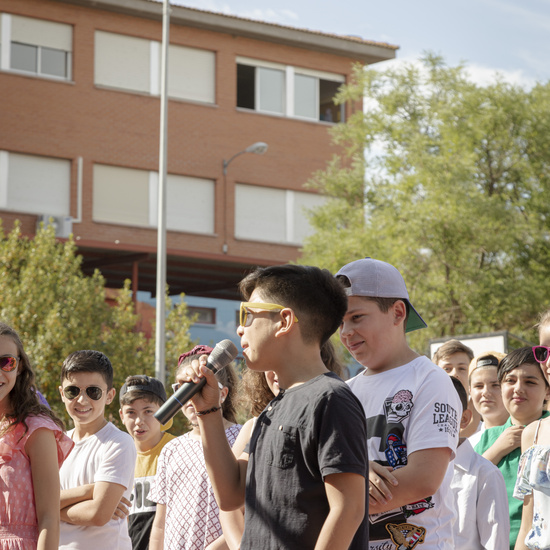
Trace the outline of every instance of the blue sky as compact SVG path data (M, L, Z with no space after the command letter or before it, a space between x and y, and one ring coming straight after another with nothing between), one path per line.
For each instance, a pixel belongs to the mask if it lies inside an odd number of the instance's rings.
M397 63L418 59L424 51L432 51L442 55L449 65L465 62L473 79L480 83L491 82L496 70L509 82L530 86L537 81L547 82L550 78L550 0L464 0L457 2L442 0L394 0L390 2L362 0L233 0L171 0L171 3L297 27L339 34L356 35L366 39L387 42L401 47L397 52Z

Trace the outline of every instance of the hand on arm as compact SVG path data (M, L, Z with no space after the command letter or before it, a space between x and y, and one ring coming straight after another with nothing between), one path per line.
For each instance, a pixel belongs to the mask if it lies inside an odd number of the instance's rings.
M363 476L351 473L342 473L325 476L325 488L330 509L322 528L314 550L347 550L353 538L365 515L365 480Z
M392 489L399 483L393 474L392 475L393 468L383 466L373 461L369 461L369 505L373 505L377 503L383 505L393 498Z
M115 513L120 503L126 488L119 484L104 482L96 482L94 486L92 498L67 506L61 510L61 518L62 520L75 525L92 526L102 526L112 519L121 517Z
M42 428L32 433L25 444L25 451L30 461L33 487L38 525L38 537L37 550L57 550L59 543L59 528L60 512L59 501L60 497L59 472L57 446L54 433L50 429Z
M126 519L129 514L129 507L131 506L131 502L125 497L123 495L120 501L119 501L111 519L115 520L120 519Z
M521 439L524 428L523 426L510 426L504 430L491 447L490 447L481 455L496 465L507 455L512 451L521 446Z
M373 491L379 493L379 489L371 489L374 485L369 482L369 514L380 513L421 500L435 493L444 479L452 454L451 449L446 447L420 450L412 453L408 456L408 465L390 472L399 483L391 488L392 499L383 504L370 496Z

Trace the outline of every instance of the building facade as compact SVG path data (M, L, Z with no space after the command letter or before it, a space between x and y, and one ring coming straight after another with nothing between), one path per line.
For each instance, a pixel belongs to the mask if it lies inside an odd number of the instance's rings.
M349 79L354 62L369 64L395 57L395 46L281 26L172 5L169 46L167 198L167 281L172 293L237 299L236 283L252 266L277 264L297 260L300 244L310 229L302 211L323 201L323 197L303 187L314 172L321 169L336 151L326 130L350 116L352 107L336 106L331 100L341 84ZM24 234L32 235L40 221L54 221L60 239L73 233L87 273L99 267L111 287L120 287L125 277L133 279L134 290L155 291L157 234L162 3L149 0L0 0L0 215L5 231L19 218ZM267 153L235 155L258 141L268 144Z

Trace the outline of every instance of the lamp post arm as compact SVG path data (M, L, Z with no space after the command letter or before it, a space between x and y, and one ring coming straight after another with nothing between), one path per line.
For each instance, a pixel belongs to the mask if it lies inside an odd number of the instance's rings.
M227 174L227 169L231 162L237 157L247 152L246 149L235 154L228 160L223 160L223 175L226 176Z

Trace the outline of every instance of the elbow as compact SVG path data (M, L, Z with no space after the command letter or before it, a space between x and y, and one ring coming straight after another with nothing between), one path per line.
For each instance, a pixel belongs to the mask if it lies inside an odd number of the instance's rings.
M231 499L226 499L219 502L218 501L218 506L221 511L226 512L231 512L241 508L244 505Z
M427 498L433 496L437 492L441 485L444 479L438 480L431 479L426 481L423 485L423 490L419 492L418 496L419 500Z
M100 527L105 526L112 518L112 514L108 514L103 511L99 511L92 517L90 522L91 526Z

